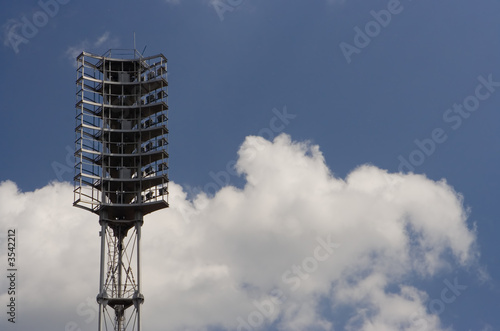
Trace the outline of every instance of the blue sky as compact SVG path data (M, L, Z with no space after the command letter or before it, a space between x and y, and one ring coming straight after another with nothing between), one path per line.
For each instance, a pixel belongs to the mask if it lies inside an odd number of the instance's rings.
M245 175L237 176L232 167L240 157L237 153L247 136L260 136L271 141L282 132L288 134L292 141L318 145L326 164L335 177L344 178L360 165L369 164L392 173L412 171L435 181L443 179L463 198L463 208L468 214L466 225L477 236L473 245L481 255L474 263L456 266L427 277L416 277L405 280L432 298L439 297L445 280L457 279L468 288L438 316L443 326L465 331L500 330L499 301L498 215L500 146L500 37L500 2L493 0L417 0L351 0L339 1L317 0L251 0L107 1L29 1L4 3L0 18L3 28L3 45L0 52L2 67L0 96L2 101L0 181L12 181L24 193L44 188L52 181L71 182L75 116L75 57L82 50L100 54L111 48L132 48L135 32L137 49L147 55L163 53L169 60L169 128L170 177L191 199L204 190L210 199L226 184L242 191L247 183ZM342 311L329 309L327 299L320 310L330 320L342 315ZM268 325L266 330L278 330L281 317ZM220 321L207 319L206 325L216 325Z

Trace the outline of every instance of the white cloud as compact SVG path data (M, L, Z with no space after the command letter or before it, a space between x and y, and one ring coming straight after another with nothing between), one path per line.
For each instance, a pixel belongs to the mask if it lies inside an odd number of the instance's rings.
M111 37L110 31L106 31L101 35L97 37L94 41L90 41L86 39L80 42L75 45L69 46L66 50L64 55L68 59L76 66L75 60L78 55L85 51L90 52L95 54L99 54L104 52L109 49L119 47L120 43L118 38Z
M466 224L467 214L460 196L444 181L435 182L420 175L391 174L372 166L361 166L350 173L345 180L332 176L317 145L293 142L288 135L281 135L271 142L259 137L247 137L239 151L237 170L246 177L247 183L242 190L227 185L211 198L201 194L191 203L180 185L171 182L170 208L147 216L143 229L143 291L146 299L143 308L143 326L149 330L205 330L212 324L235 330L239 322L264 327L272 323L281 330L339 330L340 326L325 315L324 302L331 302L330 312L348 309L351 313L344 322L346 330L419 330L424 322L427 330L442 330L438 316L427 311L428 295L410 284L413 277L431 279L451 266L465 267L476 261L475 234ZM12 182L0 184L0 213L2 234L9 226L18 228L20 276L21 319L18 326L23 329L63 330L66 324L73 321L84 331L95 329L96 319L87 300L94 304L98 281L98 216L72 207L72 186L66 183L54 183L34 192L20 193ZM0 251L0 261L6 261L5 251ZM0 302L7 301L6 293L1 293ZM1 279L0 285L3 290L7 279Z
M109 40L110 35L111 34L107 31L97 39L94 43L94 47L99 47L103 44Z

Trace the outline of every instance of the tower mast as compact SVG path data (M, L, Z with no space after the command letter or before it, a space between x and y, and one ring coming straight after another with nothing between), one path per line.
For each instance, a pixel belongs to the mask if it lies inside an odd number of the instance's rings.
M77 85L74 196L74 205L99 215L101 244L99 288L97 299L99 306L99 331L110 331L141 330L141 306L144 300L141 288L141 229L146 214L168 207L168 184L167 121L168 117L167 92L167 59L161 54L145 58L134 49L130 50L110 50L101 56L83 52L77 58Z

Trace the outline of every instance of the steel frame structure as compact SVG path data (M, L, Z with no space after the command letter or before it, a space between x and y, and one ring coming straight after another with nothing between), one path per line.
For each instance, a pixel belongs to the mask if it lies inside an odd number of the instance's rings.
M74 205L99 215L101 246L99 291L97 297L99 308L98 330L124 331L128 330L141 331L141 306L145 299L141 291L141 266L140 253L141 231L144 215L168 207L168 167L167 136L168 104L167 59L161 54L145 58L135 50L110 50L101 56L83 52L77 58L76 124L74 194Z

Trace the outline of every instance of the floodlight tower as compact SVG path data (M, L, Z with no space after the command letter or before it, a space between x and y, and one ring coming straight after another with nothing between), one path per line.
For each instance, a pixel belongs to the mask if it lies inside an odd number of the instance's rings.
M130 50L110 50L101 56L83 52L77 58L76 146L75 153L74 205L99 215L101 250L99 291L97 297L99 308L99 330L123 331L128 330L141 331L141 305L144 299L141 289L141 262L140 241L144 215L168 207L167 118L167 59L161 54L145 58L134 49Z

